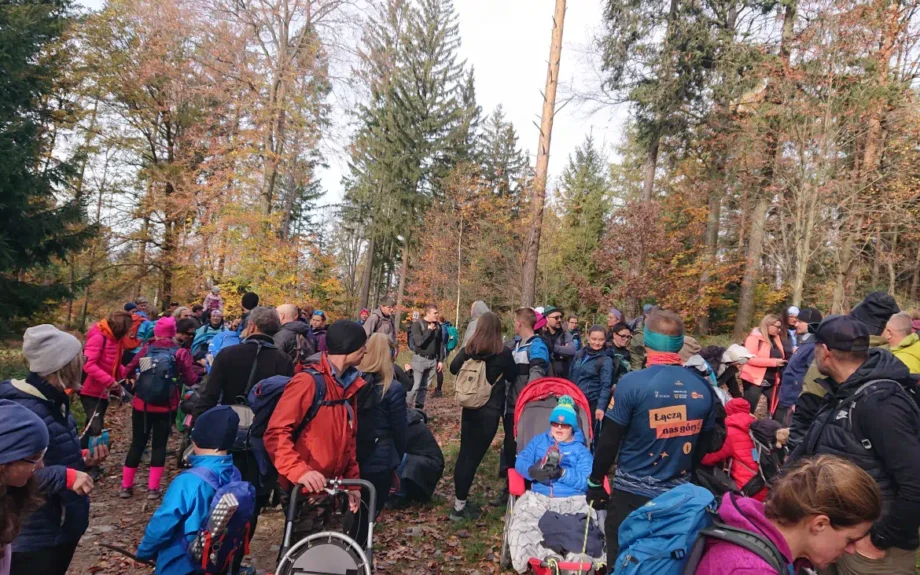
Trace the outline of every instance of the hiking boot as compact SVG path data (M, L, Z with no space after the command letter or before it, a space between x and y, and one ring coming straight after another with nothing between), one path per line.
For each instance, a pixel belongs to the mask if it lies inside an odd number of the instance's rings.
M119 497L123 499L129 499L133 497L133 487L129 487L125 488L122 488L119 492Z
M508 503L509 497L509 492L507 486L498 495L498 496L489 501L489 505L493 507L506 507Z
M448 518L453 521L460 521L465 519L476 520L480 518L480 511L468 502L462 510L458 511L452 506Z
M443 396L443 392L441 389L437 389L433 392L432 397L435 398L442 398Z
M161 494L160 489L156 488L158 489L148 489L146 497L147 500L155 500L159 499Z

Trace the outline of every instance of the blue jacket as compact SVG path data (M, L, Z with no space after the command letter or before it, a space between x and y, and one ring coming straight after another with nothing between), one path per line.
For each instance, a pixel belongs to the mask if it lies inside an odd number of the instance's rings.
M199 327L196 331L190 349L193 355L201 350L198 349L202 346L207 347L216 335L227 330L223 323L217 328L215 328L208 323Z
M813 338L805 343L800 344L798 348L789 360L782 374L782 383L780 387L778 405L782 407L791 407L796 404L802 391L804 378L815 357L815 344Z
M208 482L194 474L183 471L171 482L161 504L148 523L144 536L137 550L137 556L143 559L156 559L155 575L188 575L196 572L195 566L187 554L188 545L192 542L208 518L212 500L216 492ZM194 455L189 458L192 467L206 467L218 475L222 487L234 479L234 467L231 455Z
M609 402L612 377L613 359L603 350L595 351L589 348L585 348L577 352L571 364L568 379L575 383L585 395L591 405L595 405L604 410Z
M576 429L574 439L567 443L562 443L558 445L560 452L562 456L560 462L564 472L563 476L550 485L535 482L531 485L533 491L540 494L553 497L566 497L585 494L587 489L587 479L592 470L593 462L593 457L585 444L585 438L580 429ZM528 480L532 480L528 472L530 467L544 458L548 450L556 441L550 436L552 432L548 431L534 437L517 457L515 465L516 471Z
M25 519L20 534L13 542L13 552L36 551L79 541L89 524L89 498L67 489L66 468L84 471L84 462L76 423L70 412L70 401L68 396L54 387L37 374L29 373L25 381L7 381L0 383L0 398L14 401L31 410L43 420L48 428L49 446L44 458L44 467L35 471L35 475L41 495L47 500L40 508Z
M365 473L375 473L395 470L399 465L407 448L407 441L408 419L405 387L394 377L385 395L381 396L383 387L382 382L378 382L376 374L365 374L364 378L368 385L374 385L379 400L373 411L372 420L378 440L371 455L363 462L359 462L361 471Z

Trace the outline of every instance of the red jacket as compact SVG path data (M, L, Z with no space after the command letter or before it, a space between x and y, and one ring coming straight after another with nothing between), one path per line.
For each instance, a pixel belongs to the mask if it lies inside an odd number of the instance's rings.
M84 350L86 361L82 370L87 374L80 391L81 395L97 398L108 399L109 389L124 377L125 369L120 363L123 347L122 342L116 341L106 321L102 320L92 326L87 335Z
M327 478L340 477L351 479L358 478L360 474L356 456L356 394L366 383L359 376L345 389L333 375L327 354L323 353L319 362L308 366L322 373L326 384L325 400L349 399L351 411L343 404L321 407L314 418L304 428L295 443L293 433L303 421L313 403L315 386L313 375L303 372L296 374L287 385L271 417L263 438L266 450L285 486L296 483L307 471L317 471Z
M762 385L768 367L779 367L779 359L770 357L771 346L767 339L756 327L745 340L745 348L754 355L741 369L740 378L744 381L758 386ZM785 356L781 339L777 336L773 342L778 348L784 360ZM772 385L778 385L781 370L777 369L776 380Z
M181 383L187 386L191 386L198 382L198 376L193 367L193 361L189 350L181 347L176 353L176 367ZM152 413L165 413L177 411L180 399L181 385L177 387L169 408L157 406L147 405L141 400L135 396L131 406L138 411L146 411ZM143 346L126 368L126 373L133 376L138 368L140 360L145 356L150 346L163 347L178 347L174 340L169 339L157 339Z
M731 459L731 466L730 475L740 490L759 470L759 466L753 459L754 442L750 435L750 426L756 419L750 412L750 405L744 398L736 398L729 401L726 405L727 416L726 421L728 435L720 451L708 454L702 460L702 465L713 466L718 465ZM768 490L764 488L753 497L760 501L764 501Z

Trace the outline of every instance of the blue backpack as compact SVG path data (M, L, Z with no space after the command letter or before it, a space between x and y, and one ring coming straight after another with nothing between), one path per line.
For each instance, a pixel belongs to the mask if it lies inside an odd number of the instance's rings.
M178 387L178 376L176 364L176 354L180 347L174 347L167 348L156 346L148 346L145 356L140 359L139 366L140 371L135 386L135 396L147 404L160 407L169 407Z
M237 332L228 329L215 335L210 341L208 345L207 352L213 359L224 348L239 344L241 343L241 338ZM211 365L209 362L207 368L208 373L210 373Z
M251 520L255 511L255 490L252 484L242 481L240 472L234 467L231 481L221 487L219 477L213 470L202 467L194 467L184 472L196 475L217 491L211 501L207 520L201 527L196 537L188 547L188 554L198 573L213 575L227 573L231 567L236 552L241 548L248 554L248 543L251 526Z

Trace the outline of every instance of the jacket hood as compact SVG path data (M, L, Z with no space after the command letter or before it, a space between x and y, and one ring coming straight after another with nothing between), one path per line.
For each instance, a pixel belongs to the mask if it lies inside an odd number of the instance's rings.
M474 302L472 308L471 319L475 320L491 310L482 300L478 300Z
M282 325L281 328L282 330L291 331L297 334L306 336L310 330L310 326L304 322L298 321L292 321Z
M231 455L191 455L188 460L193 467L201 467L209 469L217 474L220 477L222 485L228 483L233 479L235 469Z
M908 381L910 374L908 367L887 350L869 348L869 357L865 363L838 388L838 394L848 395L864 384L874 380L883 379L895 380L905 385Z
M750 410L750 405L747 400L740 398L733 398L726 405L726 412L728 416L744 413L745 414L749 414Z
M780 532L768 520L765 515L764 504L752 498L733 496L729 493L724 495L718 512L721 519L727 525L744 529L767 536L790 563L795 559L791 555L791 549Z
M108 339L115 340L114 335L107 321L108 320L103 319L97 323L94 327L98 331L104 335Z

